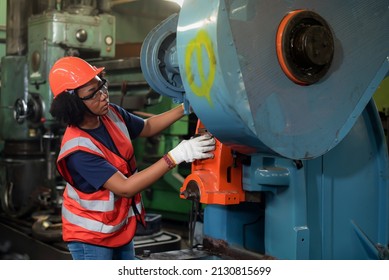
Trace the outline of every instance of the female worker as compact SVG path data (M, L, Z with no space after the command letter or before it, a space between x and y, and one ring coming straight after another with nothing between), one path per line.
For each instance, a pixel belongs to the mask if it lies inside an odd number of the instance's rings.
M107 82L103 77L103 68L96 68L78 57L63 57L55 63L49 73L50 86L54 96L49 113L58 121L67 125L62 141L57 163L58 171L67 183L63 196L62 215L62 224L63 238L67 243L73 259L134 259L133 239L136 229L137 221L144 222L144 212L140 193L181 162L191 162L197 159L204 159L212 157L212 151L215 147L215 141L209 134L183 141L151 166L138 172L131 140L139 136L148 137L157 134L181 118L184 114L183 106L178 106L166 112L144 120L109 102Z

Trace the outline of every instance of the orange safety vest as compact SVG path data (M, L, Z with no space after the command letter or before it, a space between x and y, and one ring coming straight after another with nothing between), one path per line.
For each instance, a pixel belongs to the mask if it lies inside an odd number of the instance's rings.
M119 197L109 190L102 188L96 192L89 194L81 192L72 186L74 183L67 168L65 158L72 153L76 151L84 151L104 158L114 166L127 177L131 176L136 170L136 163L132 143L125 123L121 115L114 109L111 106L108 113L101 118L118 150L121 156L114 153L84 131L76 127L68 127L65 132L61 145L61 149L57 161L57 166L59 172L67 182L63 196L62 213L62 233L64 241L79 241L92 244L110 247L117 247L126 244L131 241L135 234L137 223L137 216L145 226L145 221L144 217L145 213L140 193L131 198Z

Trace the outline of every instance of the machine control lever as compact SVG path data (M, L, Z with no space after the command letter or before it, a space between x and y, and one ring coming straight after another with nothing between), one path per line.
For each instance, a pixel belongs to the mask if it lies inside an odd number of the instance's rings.
M370 250L372 252L376 255L377 255L378 259L383 260L389 260L389 248L379 243L374 243L360 227L353 221L352 220L352 224L358 236L367 246Z

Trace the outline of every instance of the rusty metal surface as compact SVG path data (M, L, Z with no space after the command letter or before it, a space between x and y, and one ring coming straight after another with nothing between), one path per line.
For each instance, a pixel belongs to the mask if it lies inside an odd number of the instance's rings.
M239 248L231 246L224 240L218 240L206 237L205 236L203 243L205 251L212 252L213 255L218 255L222 259L250 260L274 260L277 258L267 255L265 255L249 251L250 250L244 250L243 248Z

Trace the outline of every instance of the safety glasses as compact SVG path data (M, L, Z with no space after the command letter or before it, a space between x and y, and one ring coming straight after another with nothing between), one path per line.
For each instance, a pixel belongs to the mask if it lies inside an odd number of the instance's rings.
M101 82L101 83L95 91L89 95L88 95L84 97L80 97L80 99L84 101L88 100L92 100L96 99L96 97L98 93L103 94L101 93L106 93L108 92L107 81L106 79L102 79ZM100 94L99 96L101 96Z

